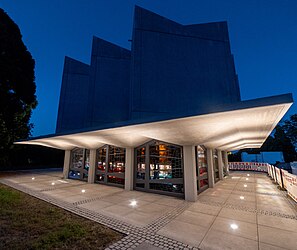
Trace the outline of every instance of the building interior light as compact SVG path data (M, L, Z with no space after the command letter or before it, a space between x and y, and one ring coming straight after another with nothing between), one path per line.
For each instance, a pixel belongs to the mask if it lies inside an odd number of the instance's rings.
M135 200L131 200L130 202L130 206L135 207L137 206L137 201Z
M238 229L238 225L233 223L233 224L230 225L230 227L234 230Z

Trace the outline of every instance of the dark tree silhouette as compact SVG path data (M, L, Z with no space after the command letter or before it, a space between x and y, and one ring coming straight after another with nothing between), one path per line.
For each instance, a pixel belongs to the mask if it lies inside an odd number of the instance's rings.
M284 121L283 125L284 131L285 131L287 136L288 136L295 147L296 149L297 147L297 114L295 114L290 116L290 119Z
M24 139L29 136L33 125L29 123L32 111L36 107L37 103L35 94L36 90L34 70L35 64L34 60L24 44L22 40L22 36L18 27L8 15L0 7L0 165L4 165L9 163L8 155L13 147L13 142L19 139Z

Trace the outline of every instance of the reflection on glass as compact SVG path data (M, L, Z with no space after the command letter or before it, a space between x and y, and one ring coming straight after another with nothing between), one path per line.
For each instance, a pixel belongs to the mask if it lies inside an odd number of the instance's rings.
M216 183L219 179L219 172L218 161L218 157L217 150L213 150L213 161L214 173L215 181Z
M97 166L95 180L96 182L124 185L125 161L125 149L123 148L107 145L97 149Z
M88 179L89 162L90 150L87 149L77 148L71 151L71 162L69 172L69 178L75 179L86 180Z
M106 147L103 147L97 150L97 169L100 171L105 171L106 165Z
M196 157L197 157L196 161L197 167L196 166L197 183L197 187L198 191L203 191L200 189L208 187L208 173L207 158L207 154L206 149L205 149L201 146L197 146L196 149Z
M136 158L137 156L136 163L136 178L139 179L145 179L145 147L142 147L136 150ZM144 184L143 185L144 187Z
M120 173L125 172L125 150L126 149L112 146L109 146L109 163L108 172L116 172Z
M162 142L152 141L143 146L136 149L136 179L135 188L142 188L153 190L157 190L165 192L183 193L183 176L182 153L182 147Z

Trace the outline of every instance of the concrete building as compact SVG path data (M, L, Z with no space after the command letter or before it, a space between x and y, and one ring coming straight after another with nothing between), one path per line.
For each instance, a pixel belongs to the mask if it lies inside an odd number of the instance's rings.
M212 187L228 173L227 151L261 146L271 132L293 103L293 99L291 94L241 101L238 80L231 51L227 26L227 22L217 22L204 24L182 25L139 7L135 7L134 22L131 44L131 51L97 38L93 39L91 63L87 65L67 57L65 59L56 133L28 140L19 143L41 145L65 150L64 177L95 183L118 186L126 189L180 196L190 201L195 201L198 194L207 188Z

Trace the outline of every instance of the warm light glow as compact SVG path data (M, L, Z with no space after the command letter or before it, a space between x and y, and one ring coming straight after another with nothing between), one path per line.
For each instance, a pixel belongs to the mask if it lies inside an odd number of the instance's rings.
M230 225L230 227L234 230L238 229L238 225L233 223L233 224Z
M84 189L82 189L81 192L84 193L87 191Z
M247 176L250 176L250 174L247 174Z
M249 180L249 178L246 178L246 180Z
M137 201L135 200L131 200L129 205L133 207L136 207L137 205Z
M53 183L52 181L51 185L55 185L54 181Z
M35 180L35 177L32 177L32 180Z
M244 187L247 187L246 183L245 185L244 183Z
M240 196L240 199L243 200L244 200L244 196Z

